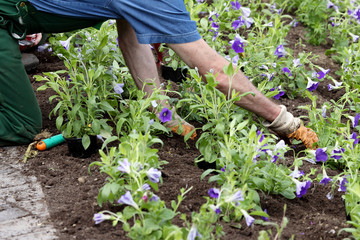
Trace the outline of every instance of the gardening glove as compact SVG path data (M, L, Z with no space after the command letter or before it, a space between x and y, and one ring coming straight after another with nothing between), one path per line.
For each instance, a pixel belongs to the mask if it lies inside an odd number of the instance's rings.
M280 136L285 137L289 139L294 139L301 140L308 149L313 149L313 144L318 141L318 138L315 132L314 132L309 128L304 127L301 122L299 118L295 118L291 113L287 112L285 105L280 105L281 111L277 118L271 123L265 121L263 124L265 126L272 130Z
M171 128L172 132L177 133L178 133L177 131L181 124L181 129L180 127L181 131L182 129L181 136L185 136L189 133L195 129L195 127L187 122L179 116L176 112L174 108L173 107L172 112L174 115L173 120L171 120L165 123L165 127ZM195 130L189 139L194 140L197 135Z

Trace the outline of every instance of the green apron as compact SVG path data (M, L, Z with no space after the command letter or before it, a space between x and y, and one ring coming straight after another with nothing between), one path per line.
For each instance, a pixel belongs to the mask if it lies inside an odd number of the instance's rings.
M0 146L24 144L30 143L36 134L40 132L42 127L42 115L33 89L21 60L21 54L19 49L18 40L25 38L27 34L38 33L51 33L66 32L88 27L93 26L99 22L99 20L92 20L66 17L38 11L27 1L4 0L0 0Z

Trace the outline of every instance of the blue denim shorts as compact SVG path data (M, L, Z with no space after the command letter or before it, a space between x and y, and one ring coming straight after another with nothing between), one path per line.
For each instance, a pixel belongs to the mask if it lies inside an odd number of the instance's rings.
M158 43L184 43L196 41L201 38L197 30L196 22L191 20L189 13L186 8L183 0L93 0L28 0L37 10L49 13L72 17L103 20L108 19L125 19L131 24L135 31L139 42L143 44Z

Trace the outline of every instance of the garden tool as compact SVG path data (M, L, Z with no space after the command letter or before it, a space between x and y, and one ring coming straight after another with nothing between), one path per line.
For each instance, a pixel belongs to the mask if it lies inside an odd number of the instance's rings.
M157 65L161 70L161 75L164 79L174 81L172 82L182 83L183 80L186 80L186 76L188 69L184 68L179 68L173 69L173 68L169 66L163 65L163 53L159 51L160 45L160 43L154 43L153 45L155 50L157 54Z
M187 122L179 116L176 112L174 108L173 107L172 112L174 115L173 120L171 120L165 123L164 125L169 128L171 128L172 132L179 134L182 136L186 136L188 134L192 132L192 134L190 137L191 140L194 140L197 135L196 132L195 127Z
M294 139L301 140L308 149L314 149L314 145L318 140L316 133L302 125L300 118L295 118L291 113L287 112L285 105L281 105L281 111L277 118L271 123L265 121L262 124L272 130L280 136L282 137L286 137L289 139Z
M59 134L54 136L53 136L49 138L43 140L37 143L37 146L36 146L38 150L43 151L49 149L62 143L65 142L65 138L61 135L63 134Z

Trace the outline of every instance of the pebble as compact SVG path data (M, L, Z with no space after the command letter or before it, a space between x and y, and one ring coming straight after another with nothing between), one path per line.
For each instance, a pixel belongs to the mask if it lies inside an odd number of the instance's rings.
M79 177L78 180L78 182L83 183L85 183L85 177Z

